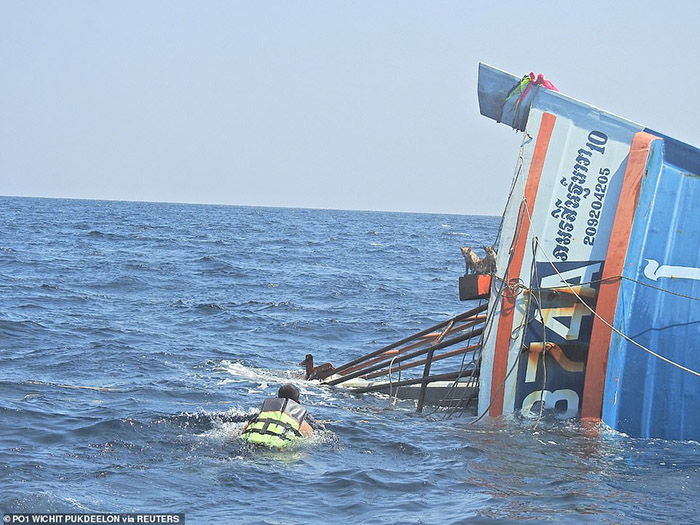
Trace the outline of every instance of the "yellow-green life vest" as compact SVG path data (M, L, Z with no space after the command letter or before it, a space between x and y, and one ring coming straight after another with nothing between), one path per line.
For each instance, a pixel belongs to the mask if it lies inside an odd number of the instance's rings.
M248 426L240 436L243 440L253 443L278 448L284 448L295 439L303 437L300 428L307 411L301 405L290 399L282 398L265 399L260 413Z

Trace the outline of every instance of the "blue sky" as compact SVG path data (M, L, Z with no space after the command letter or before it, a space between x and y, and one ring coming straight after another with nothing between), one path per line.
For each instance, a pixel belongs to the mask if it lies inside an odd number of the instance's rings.
M504 207L521 137L508 128L479 115L476 92L477 67L480 60L519 75L532 71L544 73L562 92L700 147L697 100L700 78L700 2L604 2L330 1L130 1L30 2L7 0L0 3L0 195L10 195L499 215Z

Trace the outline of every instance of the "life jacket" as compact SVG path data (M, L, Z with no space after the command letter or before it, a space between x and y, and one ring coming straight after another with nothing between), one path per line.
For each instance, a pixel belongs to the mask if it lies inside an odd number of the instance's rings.
M260 414L251 422L241 435L240 438L251 443L280 448L286 447L290 442L303 436L299 429L308 411L293 400L286 398L272 398L264 401Z

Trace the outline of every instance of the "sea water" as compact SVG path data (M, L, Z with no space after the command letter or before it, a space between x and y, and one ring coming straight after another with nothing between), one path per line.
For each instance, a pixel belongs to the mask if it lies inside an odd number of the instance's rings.
M338 365L470 308L470 303L459 303L457 281L465 267L459 248L493 243L500 222L496 217L15 198L0 199L0 513L42 512L47 513L185 513L188 523L448 523L533 521L610 523L634 521L694 522L700 513L700 451L697 443L634 439L602 428L594 432L573 422L486 418L474 424L475 414L429 409L416 415L414 403L376 395L353 395L345 390L304 381L299 362L310 352L318 363L330 361ZM253 450L236 440L244 421L286 381L301 388L303 404L326 426L311 440L281 452Z

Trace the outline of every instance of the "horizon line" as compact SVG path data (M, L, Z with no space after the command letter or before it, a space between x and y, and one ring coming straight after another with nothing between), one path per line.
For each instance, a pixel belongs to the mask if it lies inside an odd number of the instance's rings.
M500 215L495 215L480 213L468 213L402 210L383 210L371 209L320 207L312 206L272 205L248 204L237 204L205 202L190 202L178 201L138 199L131 200L123 199L110 199L94 197L67 197L45 196L19 195L11 195L1 194L0 198L12 198L58 200L100 202L134 203L153 204L166 204L192 206L216 206L258 208L284 209L303 210L330 211L342 211L372 213L420 214L431 215L447 215L466 216L489 217L500 217Z

